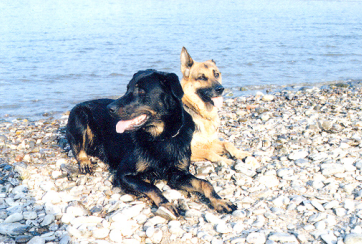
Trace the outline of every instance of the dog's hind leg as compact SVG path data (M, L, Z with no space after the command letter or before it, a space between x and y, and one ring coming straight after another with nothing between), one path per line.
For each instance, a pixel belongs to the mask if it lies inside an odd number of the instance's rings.
M92 166L88 153L94 139L94 135L91 129L89 124L90 116L87 112L85 108L79 106L72 110L68 120L67 131L67 138L70 145L73 153L78 163L79 167L79 171L82 173L92 173Z
M210 145L198 145L194 147L192 147L192 152L191 161L201 161L206 160L210 161L214 163L219 163L228 165L232 165L234 161L225 157L221 156L222 153L223 155L224 149L221 143L212 142L212 144Z
M169 182L169 185L173 188L190 192L197 192L202 194L209 200L212 207L216 210L221 213L230 213L237 209L235 205L228 201L221 198L215 191L212 185L207 180L200 179L185 171L178 171L173 173Z

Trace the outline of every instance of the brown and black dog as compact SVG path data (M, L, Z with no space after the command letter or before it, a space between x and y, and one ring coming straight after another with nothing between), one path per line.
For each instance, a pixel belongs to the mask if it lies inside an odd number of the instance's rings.
M71 110L67 126L67 138L79 165L80 171L85 172L91 172L91 164L89 156L94 156L106 163L115 171L115 183L127 192L146 195L159 207L165 208L175 216L179 215L177 208L164 197L161 192L153 183L158 180L166 180L169 186L176 189L203 194L210 202L211 206L219 212L229 213L235 210L236 206L230 202L222 199L215 191L213 187L208 181L197 178L189 172L191 150L190 145L195 126L191 116L184 110L182 102L183 91L178 78L175 74L160 72L153 70L144 70L135 74L127 87L126 93L117 100L107 99L94 100L78 104Z
M222 156L227 154L238 159L242 159L250 155L250 153L238 150L232 143L219 140L218 133L218 129L220 125L220 120L218 114L218 110L222 105L223 101L222 94L224 90L222 83L221 73L217 67L215 61L211 60L203 62L197 62L192 59L184 46L180 54L181 64L181 71L183 75L181 83L184 93L182 100L186 111L190 113L196 125L196 129L191 143L192 153L191 161L197 161L208 160L217 163L233 164L233 160Z

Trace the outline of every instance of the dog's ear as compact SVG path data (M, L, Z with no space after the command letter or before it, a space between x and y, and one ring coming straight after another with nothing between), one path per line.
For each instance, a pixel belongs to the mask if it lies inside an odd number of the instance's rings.
M191 57L187 51L185 47L183 47L181 53L180 57L181 63L181 71L184 77L189 77L191 68L194 63L193 59Z
M172 95L176 98L181 101L182 98L184 94L183 90L180 83L177 75L173 73L164 73L164 79L161 80L161 83L165 86L167 90L171 92Z

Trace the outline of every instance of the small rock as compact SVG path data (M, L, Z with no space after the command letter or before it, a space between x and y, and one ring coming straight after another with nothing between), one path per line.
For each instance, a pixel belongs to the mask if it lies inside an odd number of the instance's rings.
M0 223L0 234L7 235L15 236L16 235L20 235L26 232L29 228L29 226L27 225L22 224L18 223Z
M121 231L119 230L111 230L110 234L109 235L110 240L117 243L123 243L123 236Z
M252 169L256 169L260 167L260 164L256 158L251 156L247 156L249 157L246 157L245 161L245 165L249 166Z
M311 203L318 211L325 211L325 210L322 204L320 203L316 200L312 200Z
M339 202L335 200L334 200L330 202L328 202L324 204L323 205L324 208L327 209L337 208L339 206Z
M24 218L22 213L15 213L7 217L3 223L11 223L18 222L24 219Z
M60 203L61 201L61 196L60 198L59 193L53 190L48 191L43 197L42 200L43 201L47 203L48 202L54 204Z
M297 151L295 152L294 152L288 155L288 158L291 160L296 160L305 158L310 154L306 151Z
M30 242L28 241L34 237L30 235L20 235L22 236L18 236L15 238L15 242L18 243L27 243ZM3 242L0 241L0 243L3 243ZM4 243L5 244L5 241Z
M41 226L47 226L54 222L55 218L55 216L53 214L49 214L45 216L43 221L41 222Z
M332 234L333 233L329 233L327 234L323 234L320 236L323 241L327 244L336 244L337 242L337 237Z
M216 224L215 228L216 232L223 234L232 232L232 229L228 227L224 221L221 221L217 224Z
M275 234L271 234L268 238L268 240L270 240L283 243L299 243L297 239L294 235L286 233L273 233Z
M265 234L257 232L251 232L253 233L249 233L246 239L247 242L251 244L263 244L267 241L266 240Z
M167 199L171 202L178 199L183 198L183 196L179 191L171 189L164 191L163 194Z
M275 99L274 95L267 94L268 95L264 95L262 98L262 101L269 102Z
M98 228L92 231L92 236L95 238L99 239L103 239L107 237L109 233L109 229L105 228Z
M342 208L335 208L334 211L337 216L342 217L346 215L347 211L346 209Z
M160 243L162 239L163 235L163 233L161 229L156 229L154 233L150 239L151 239L153 243Z
M45 244L45 239L39 236L36 236L32 238L27 244Z
M346 172L345 171L345 169L343 165L335 163L325 163L320 166L322 174L326 176L336 175L335 174Z
M344 239L344 244L361 244L362 242L362 234L348 234Z
M205 215L205 219L210 223L215 225L216 224L222 221L218 218L218 217L213 214L209 212L208 211Z
M198 210L194 209L190 209L185 212L185 216L186 218L201 217L202 215L202 213Z

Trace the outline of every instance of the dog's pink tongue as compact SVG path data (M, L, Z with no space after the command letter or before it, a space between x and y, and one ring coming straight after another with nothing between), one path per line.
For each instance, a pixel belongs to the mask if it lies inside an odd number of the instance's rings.
M132 120L128 120L126 121L119 121L116 125L116 132L118 133L122 133L130 127L131 127L131 126L133 122Z
M116 132L118 133L122 133L128 129L132 128L135 125L137 125L141 123L146 119L146 115L142 115L130 120L123 120L119 121L116 125Z
M220 108L222 107L223 102L223 98L221 95L220 97L216 97L212 98L212 100L214 104L215 107Z

